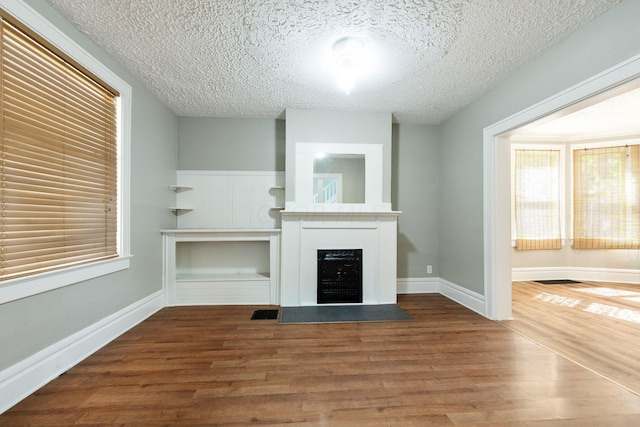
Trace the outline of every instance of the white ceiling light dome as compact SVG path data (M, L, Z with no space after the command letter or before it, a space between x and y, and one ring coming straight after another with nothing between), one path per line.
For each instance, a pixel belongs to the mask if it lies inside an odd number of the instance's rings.
M355 85L359 77L366 71L367 62L364 43L359 38L353 37L343 37L335 42L333 46L333 71L336 77L337 81L339 87L348 94Z

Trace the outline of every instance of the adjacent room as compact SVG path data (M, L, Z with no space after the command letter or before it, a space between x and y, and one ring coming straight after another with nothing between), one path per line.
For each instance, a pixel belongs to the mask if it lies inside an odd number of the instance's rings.
M505 321L505 325L632 390L639 390L635 355L639 350L635 344L640 316L637 289L634 269L640 260L636 240L640 233L633 221L626 221L638 205L640 161L635 153L640 122L634 112L638 110L638 80L632 80L511 132L512 195L511 222L514 321Z
M639 425L640 387L634 363L640 325L636 291L640 283L640 127L637 117L640 68L640 3L634 0L504 2L463 0L365 2L165 0L0 0L2 65L0 321L0 425L534 425ZM543 279L572 280L578 283L534 284Z

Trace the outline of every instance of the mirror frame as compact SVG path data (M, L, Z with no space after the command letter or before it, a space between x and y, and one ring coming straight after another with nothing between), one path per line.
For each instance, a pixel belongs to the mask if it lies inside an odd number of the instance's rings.
M339 143L308 143L300 142L296 144L295 156L295 180L294 201L287 203L286 209L300 211L342 211L346 210L363 211L391 211L390 203L383 203L383 144ZM352 154L365 156L365 203L318 204L313 204L313 179L315 154L321 152L329 155Z

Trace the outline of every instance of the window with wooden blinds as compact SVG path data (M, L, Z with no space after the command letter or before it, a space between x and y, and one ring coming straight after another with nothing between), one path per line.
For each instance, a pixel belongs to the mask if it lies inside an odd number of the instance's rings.
M516 232L516 250L545 250L562 248L560 214L560 169L561 150L517 149L515 153L514 175L514 200Z
M624 145L626 146L578 149L573 151L574 184L573 207L574 212L573 241L572 247L582 249L640 249L640 145Z
M2 118L0 178L2 182L0 206L0 281L13 278L110 258L118 256L117 170L117 93L104 85L2 17L1 46L2 78L1 107Z

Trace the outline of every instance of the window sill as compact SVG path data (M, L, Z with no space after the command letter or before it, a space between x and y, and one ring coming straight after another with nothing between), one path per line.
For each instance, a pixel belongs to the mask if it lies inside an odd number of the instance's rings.
M571 239L561 238L562 242L562 248L564 249L566 245L571 245ZM511 241L511 247L514 248L515 248L517 243L516 240L517 239L512 238Z
M130 268L129 267L131 256L123 256L118 258L103 261L64 269L21 278L14 279L0 284L0 304L2 304L81 282Z

